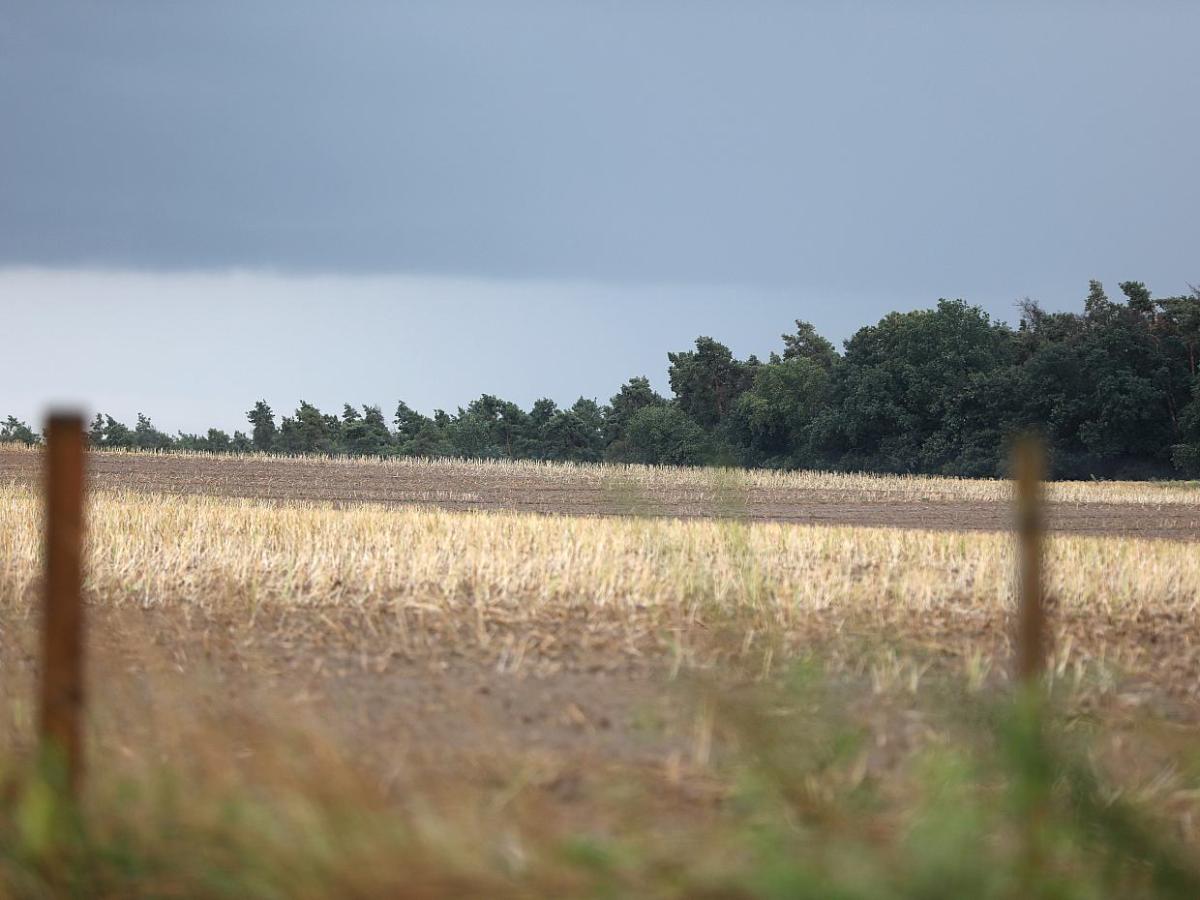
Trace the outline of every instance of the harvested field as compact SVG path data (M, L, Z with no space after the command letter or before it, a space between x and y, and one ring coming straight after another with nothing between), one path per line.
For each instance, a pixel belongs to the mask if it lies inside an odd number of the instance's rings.
M613 466L457 461L235 457L107 452L92 454L88 465L96 488L344 504L368 503L429 505L452 510L498 509L567 515L626 515L684 517L727 517L806 524L876 526L964 531L1003 531L1011 527L1010 485L998 481L913 477ZM1068 482L1049 486L1051 528L1066 533L1194 540L1200 537L1200 486L1194 483ZM35 484L38 477L39 455L34 451L0 450L0 483Z
M911 863L917 884L938 864L907 845L951 773L967 763L948 748L977 746L978 721L1004 692L1014 567L1004 483L456 463L336 462L93 455L86 586L92 623L90 761L97 809L124 809L129 783L143 785L161 768L216 797L251 798L250 851L270 884L348 894L543 896L599 892L596 870L557 856L563 834L622 861L603 864L608 894L752 896L717 889L766 863L741 838L774 828L831 867L828 884L854 884L867 860L882 852L880 882L852 896L880 896ZM1070 511L1118 534L1056 534L1046 552L1055 641L1049 669L1063 735L1087 735L1087 757L1154 828L1191 852L1200 847L1200 647L1196 644L1200 559L1191 538L1121 536L1123 520L1187 522L1198 514L1190 486L1051 485L1060 527ZM0 694L6 713L0 760L29 753L40 535L36 453L0 453ZM196 800L177 812L144 805L112 817L113 831L174 858L162 835L191 834L190 847L231 841L217 811ZM857 504L885 523L903 509L916 518L943 503L975 524L905 528L772 520L765 509ZM938 814L985 803L974 775ZM343 836L335 853L321 843L328 828ZM296 869L299 847L317 869ZM200 856L219 871L231 863Z
M443 728L423 716L422 725L460 742L483 745L498 733L536 742L548 721L551 744L589 745L594 734L573 726L604 719L608 751L630 748L610 707L625 695L633 704L650 696L665 671L762 673L818 647L826 662L877 679L934 669L978 679L1004 671L1014 563L1007 535L692 520L576 518L375 506L336 508L321 505L98 492L92 502L88 590L99 613L121 624L110 632L123 667L144 665L144 654L164 653L180 669L286 683L290 677L333 703L325 712L361 708L363 747L434 701L452 718ZM1055 671L1079 684L1095 676L1153 688L1154 703L1188 713L1200 694L1200 647L1194 643L1195 608L1200 594L1200 558L1187 543L1064 536L1052 541L1048 563L1058 629ZM26 619L38 581L38 506L30 490L0 488L0 606L10 624ZM468 705L515 707L514 719L482 731L457 720L465 696L491 683L495 673L504 676ZM860 649L863 642L886 642L885 664ZM515 687L529 679L539 688L516 701ZM561 718L573 706L577 723Z

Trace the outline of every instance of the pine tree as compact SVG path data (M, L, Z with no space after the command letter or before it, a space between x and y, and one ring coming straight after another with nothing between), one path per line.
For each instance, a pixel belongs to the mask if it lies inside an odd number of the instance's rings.
M247 413L248 420L253 427L252 432L252 442L255 449L265 453L275 449L278 434L272 409L263 399L255 404L254 408Z
M1103 285L1100 281L1093 279L1089 281L1089 291L1085 301L1085 313L1088 319L1100 321L1107 319L1109 313L1113 312L1114 306L1103 289Z
M104 417L101 413L97 413L94 418L91 424L88 435L88 442L91 447L98 448L105 444L105 422Z
M25 422L21 421L10 415L0 426L0 443L20 443L30 446L40 443L40 438Z
M1150 292L1143 282L1131 281L1122 282L1119 286L1127 298L1129 307L1137 312L1147 315L1153 315L1155 311L1154 304Z

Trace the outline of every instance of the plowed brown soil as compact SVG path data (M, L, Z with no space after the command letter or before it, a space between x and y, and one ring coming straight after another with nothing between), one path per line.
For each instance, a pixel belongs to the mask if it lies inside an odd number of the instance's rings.
M500 509L563 515L643 515L689 517L729 517L810 524L895 527L959 531L1002 531L1012 527L1012 511L1007 503L846 497L846 493L811 489L750 487L715 492L676 487L667 483L633 486L573 468L489 472L468 467L410 468L347 464L326 460L285 460L98 453L89 457L90 482L99 488L281 500L345 503L419 504L451 509ZM1060 503L1049 506L1049 527L1063 533L1200 540L1200 501L1196 505L1141 503ZM0 478L22 483L36 483L41 459L35 453L0 451Z

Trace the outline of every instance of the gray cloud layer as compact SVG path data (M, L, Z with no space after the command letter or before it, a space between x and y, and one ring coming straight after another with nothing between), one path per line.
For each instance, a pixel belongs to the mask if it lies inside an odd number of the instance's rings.
M924 298L956 294L996 303L1027 293L1075 298L1089 275L1144 278L1164 292L1196 279L1200 81L1194 61L1200 5L1176 3L961 3L451 2L408 3L234 2L11 3L0 16L0 179L0 264L101 265L140 268L276 267L311 271L398 272L625 282L734 283Z

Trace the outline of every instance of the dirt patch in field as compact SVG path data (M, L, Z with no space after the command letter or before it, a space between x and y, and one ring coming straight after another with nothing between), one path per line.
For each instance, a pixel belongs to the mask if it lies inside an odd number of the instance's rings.
M938 726L927 717L930 697L954 698L943 715L968 715L970 706L1004 682L1010 654L1006 618L950 609L920 617L858 618L817 614L786 638L747 634L734 623L699 623L681 646L678 634L648 634L632 645L614 622L608 642L603 625L582 615L550 616L521 628L556 635L553 653L532 648L515 659L523 635L490 621L487 644L467 639L476 629L463 615L418 619L386 609L306 609L231 616L181 608L108 610L92 608L90 692L102 745L183 758L192 750L185 737L198 720L231 728L230 752L255 754L254 726L277 736L282 728L327 738L342 754L397 789L444 776L493 788L497 776L532 779L528 787L570 806L595 774L619 768L652 773L694 793L725 748L728 732L712 720L712 703L737 705L763 687L791 679L798 661L808 660L839 694L837 713L876 733L869 766L882 776ZM1200 649L1186 617L1138 614L1058 617L1051 670L1071 713L1134 727L1147 716L1191 736L1200 730ZM35 661L32 617L0 619L0 673L10 700L32 689ZM700 780L688 786L678 779L688 773Z
M793 488L768 489L716 481L710 488L650 487L584 469L497 471L426 467L395 467L341 464L324 460L286 460L109 454L99 453L89 457L90 482L97 488L288 501L425 505L454 510L502 510L565 515L634 515L676 517L724 517L809 524L914 528L956 531L1002 531L1012 527L1012 510L1006 503L847 497L845 493ZM1048 513L1052 529L1061 533L1200 540L1200 505L1169 504L1061 503L1052 505ZM39 479L39 454L0 451L0 479L31 485Z

